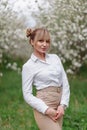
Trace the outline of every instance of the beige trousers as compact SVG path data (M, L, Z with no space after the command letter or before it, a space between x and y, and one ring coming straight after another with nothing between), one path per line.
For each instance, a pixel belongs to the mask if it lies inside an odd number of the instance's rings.
M47 87L47 88L37 91L37 95L36 96L44 101L48 106L53 108L56 109L57 109L58 106L60 102L61 98L62 88L60 87ZM63 117L62 117L55 122L50 118L46 115L41 113L36 110L34 110L34 116L37 124L40 130L62 130L62 127Z

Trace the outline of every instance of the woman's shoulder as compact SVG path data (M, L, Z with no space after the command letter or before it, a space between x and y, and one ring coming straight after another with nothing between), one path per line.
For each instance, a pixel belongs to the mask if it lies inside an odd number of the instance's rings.
M61 60L59 56L56 54L49 54L50 60L53 61L58 62L56 63L61 64Z
M30 58L23 64L23 68L26 67L31 68L31 67L33 64L31 58Z
M48 54L50 57L55 58L58 60L59 59L60 61L60 57L56 54L52 53L54 54Z

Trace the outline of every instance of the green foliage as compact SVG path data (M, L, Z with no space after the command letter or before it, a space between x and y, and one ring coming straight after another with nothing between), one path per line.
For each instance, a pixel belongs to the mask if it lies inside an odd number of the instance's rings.
M32 108L28 106L25 102L23 98L22 91L22 84L21 75L19 75L15 72L16 71L3 69L3 76L0 80L0 130L35 130L39 130L35 122ZM87 93L86 88L87 90L87 79L84 71L84 76L80 74L81 75L74 76L68 75L70 84L71 95L70 102L70 106L66 111L65 113L63 126L63 130L87 130ZM34 92L35 94L35 90L34 88Z

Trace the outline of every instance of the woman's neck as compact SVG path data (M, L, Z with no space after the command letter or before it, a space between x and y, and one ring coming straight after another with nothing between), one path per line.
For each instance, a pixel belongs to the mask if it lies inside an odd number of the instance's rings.
M33 52L34 55L40 59L45 61L45 55L47 54L43 53L37 53Z

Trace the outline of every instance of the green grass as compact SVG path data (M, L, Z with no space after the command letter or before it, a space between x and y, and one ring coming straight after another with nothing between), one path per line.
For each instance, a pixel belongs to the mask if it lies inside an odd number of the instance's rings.
M87 114L87 77L86 79L84 78L85 76L83 78L79 76L75 76L77 77L71 77L69 78L70 86L71 94L70 98L71 96L70 101L70 107L67 109L66 114L64 118L64 130L87 130L87 116L86 118Z
M38 130L37 126L34 119L32 108L28 106L25 102L23 98L22 92L21 75L19 75L15 72L10 70L3 70L3 76L0 80L0 130ZM70 103L70 107L67 109L64 117L63 130L87 130L87 80L86 76L74 76L76 77L69 76L70 87L71 93Z

